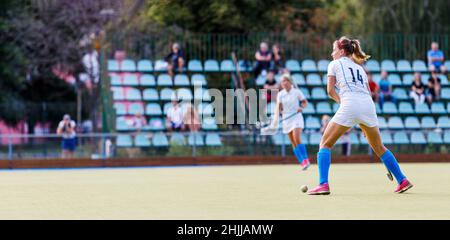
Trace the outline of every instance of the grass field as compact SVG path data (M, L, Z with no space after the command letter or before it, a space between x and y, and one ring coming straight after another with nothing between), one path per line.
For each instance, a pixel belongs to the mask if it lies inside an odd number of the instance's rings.
M387 179L384 167L380 164L335 164L331 166L330 180L332 194L328 196L309 196L300 192L300 186L305 184L311 187L317 183L317 166L313 165L307 172L300 172L297 165L220 166L195 167L122 168L118 169L36 170L26 170L0 171L0 219L450 219L450 164L430 164L402 164L403 170L415 186L408 193L400 195L392 193L396 185Z

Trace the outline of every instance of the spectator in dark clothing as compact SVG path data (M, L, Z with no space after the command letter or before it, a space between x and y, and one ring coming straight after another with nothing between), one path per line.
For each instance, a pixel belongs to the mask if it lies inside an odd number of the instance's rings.
M275 73L272 69L267 75L266 81L263 87L263 89L267 90L266 96L267 102L271 102L272 100L272 93L275 94L276 91L272 91L274 90L278 90L279 88L279 86L275 79ZM276 97L276 95L273 96L274 97Z
M177 67L178 69L178 71L181 72L183 71L184 63L183 53L178 43L174 43L172 46L171 53L167 55L167 56L165 59L168 65L167 64L167 68L169 75L173 76L174 75L174 71Z
M268 71L267 70L271 67L270 66L272 59L272 54L269 50L268 44L266 42L262 42L260 45L260 49L255 53L255 58L257 62L255 67L254 70L255 78L259 76L260 73L264 70Z
M274 44L272 47L273 63L272 68L275 69L276 72L280 73L284 68L284 57L282 52L278 44Z
M426 97L429 104L431 105L433 101L439 100L440 96L441 84L441 80L438 76L436 72L432 72L430 77L428 80L428 86L426 93Z
M410 97L414 99L415 104L424 103L425 99L425 86L422 82L420 73L416 72L414 75L414 80L411 86L411 88Z

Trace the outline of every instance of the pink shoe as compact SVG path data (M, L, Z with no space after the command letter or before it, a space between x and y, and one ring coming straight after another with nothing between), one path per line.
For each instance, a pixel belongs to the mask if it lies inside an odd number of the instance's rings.
M308 169L310 165L310 163L309 159L304 159L301 164L302 168L303 171Z
M307 192L308 195L329 195L330 193L329 184L327 183L319 185L318 186L314 188Z
M403 180L402 180L400 184L399 184L397 188L394 192L395 193L400 193L398 194L405 192L412 187L414 186L406 179L405 179Z

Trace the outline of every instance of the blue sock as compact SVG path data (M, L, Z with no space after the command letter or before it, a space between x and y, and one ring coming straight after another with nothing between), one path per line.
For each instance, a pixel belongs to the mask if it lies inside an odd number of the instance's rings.
M320 180L320 184L328 183L328 176L331 160L331 153L330 149L325 148L321 148L317 154L317 161L319 170Z
M400 184L401 181L406 178L403 174L395 157L390 150L386 150L386 151L381 157L381 159L390 172L394 175L398 183Z
M305 144L299 144L302 154L304 159L308 159L308 156L306 146Z
M295 155L299 163L301 164L302 160L303 160L303 156L301 154L298 150L297 147L295 148L293 148L294 155Z

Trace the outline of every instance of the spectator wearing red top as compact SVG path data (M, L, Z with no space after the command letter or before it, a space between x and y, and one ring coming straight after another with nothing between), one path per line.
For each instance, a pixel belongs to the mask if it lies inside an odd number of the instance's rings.
M372 98L374 101L375 102L379 102L379 88L378 84L374 81L373 80L372 75L369 71L367 74L367 75Z

